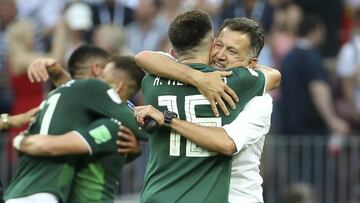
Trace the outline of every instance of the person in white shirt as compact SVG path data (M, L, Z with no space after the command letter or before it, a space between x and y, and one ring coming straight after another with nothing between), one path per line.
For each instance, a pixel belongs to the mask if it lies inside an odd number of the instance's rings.
M262 189L262 179L259 168L261 155L266 135L269 132L272 109L272 99L270 95L266 94L267 95L255 97L248 102L242 111L232 123L225 125L221 128L217 127L207 127L201 126L175 118L172 119L170 127L186 138L198 145L220 153L233 156L232 168L230 185L229 198L229 203L256 203L263 202ZM143 119L147 116L154 118L161 127L164 122L164 114L150 105L146 106L140 106L135 108L135 113L139 123L143 123ZM227 152L218 146L222 143L227 143L228 140L233 143L232 147L228 147ZM200 134L203 136L195 136Z
M353 23L354 24L353 35L350 41L345 44L340 50L338 57L336 73L340 80L340 87L342 92L343 98L339 104L341 114L351 122L353 127L359 131L360 121L360 8L355 13Z
M265 136L268 132L270 128L272 108L272 99L270 95L266 94L267 95L255 97L247 103L244 109L232 123L223 126L224 129L234 142L236 146L236 151L233 155L229 196L229 203L236 203L240 202L245 203L252 203L263 202L262 188L261 185L263 181L262 177L260 175L260 168L259 170L261 156L265 140Z

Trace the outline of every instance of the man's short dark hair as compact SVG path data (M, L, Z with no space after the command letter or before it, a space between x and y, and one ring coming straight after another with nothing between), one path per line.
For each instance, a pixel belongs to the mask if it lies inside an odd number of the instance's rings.
M191 10L178 15L176 17L170 24L168 32L169 37L173 47L177 52L181 52L186 51L199 45L202 40L209 32L212 32L212 26L211 19L210 15L206 12L199 10Z
M258 57L264 45L264 32L263 30L258 23L250 19L242 17L243 18L234 18L226 19L221 26L219 33L225 28L227 28L231 30L232 31L236 31L245 34L249 37L251 49L252 51L253 57Z
M323 27L324 25L322 21L318 16L311 14L309 15L305 15L302 19L299 26L298 32L298 36L301 37L305 37L309 34L315 30L320 27Z
M82 70L90 68L88 62L89 61L95 58L102 60L108 60L109 56L109 55L104 49L91 45L83 45L78 48L72 53L68 62L68 67L71 77L76 78L76 73Z
M133 97L136 93L136 92L140 89L142 80L145 74L144 74L143 70L139 67L137 65L133 56L121 56L115 55L110 58L109 63L113 62L115 67L115 69L123 71L134 81L135 81L135 86L131 87L130 95L128 96Z

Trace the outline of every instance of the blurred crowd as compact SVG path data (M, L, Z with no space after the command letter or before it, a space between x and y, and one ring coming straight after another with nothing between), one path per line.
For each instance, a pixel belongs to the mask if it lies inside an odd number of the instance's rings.
M271 93L275 103L272 127L273 132L283 134L327 135L358 134L360 126L360 0L207 0L85 0L81 1L67 0L0 0L0 112L14 114L22 113L38 105L50 89L52 84L30 83L26 75L27 66L37 57L50 57L59 60L65 68L69 56L75 48L84 43L91 43L103 48L112 53L135 54L142 50L157 50L168 51L170 47L167 32L169 22L181 11L198 8L208 11L213 17L215 31L225 19L233 17L246 17L257 20L262 26L266 34L266 44L259 58L259 63L279 69L282 73L283 82L280 90ZM17 128L13 134L22 130Z

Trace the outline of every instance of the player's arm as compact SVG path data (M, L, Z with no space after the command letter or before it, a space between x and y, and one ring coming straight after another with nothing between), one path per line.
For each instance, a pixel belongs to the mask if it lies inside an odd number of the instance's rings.
M14 148L21 152L34 156L57 156L73 154L84 154L89 153L90 148L78 132L72 131L65 134L57 136L52 136L38 135L28 136L20 135L16 136L13 140L13 144Z
M198 145L213 151L229 156L241 150L244 145L252 144L258 141L261 137L267 133L270 127L270 120L272 108L272 101L271 96L267 95L262 97L257 97L250 102L232 123L227 125L222 128L218 127L209 127L201 126L175 118L173 118L170 127L186 138ZM136 118L140 125L145 125L143 120L145 116L151 116L156 120L159 126L162 126L164 122L164 115L152 106L144 106L136 107Z
M222 77L228 76L232 74L231 72L216 71L211 73L204 73L200 71L194 69L183 64L177 62L171 58L163 54L157 52L147 51L143 51L138 54L134 57L138 66L142 68L147 72L163 77L181 81L194 86L209 100L213 111L216 116L219 116L219 113L216 106L217 103L222 110L227 116L229 112L224 102L225 101L234 109L236 106L234 102L239 100L236 94L231 88L226 85L222 79Z
M255 70L258 70L264 73L266 80L265 88L265 92L268 92L279 88L281 80L281 73L277 70L273 68L258 64L257 66L256 64Z
M232 155L236 150L235 144L231 138L229 137L224 129L216 127L205 127L194 124L193 123L174 118L171 124L171 128L176 131L184 137L199 145L208 149L214 151L227 155ZM135 112L136 118L140 126L144 126L144 119L146 116L150 116L155 119L159 126L163 126L164 122L164 114L150 105L146 106L139 106L135 108Z
M63 69L58 61L55 60L50 58L41 58L34 61L29 65L27 73L28 77L31 82L44 82L48 80L50 77L50 79L56 87L60 86L66 82L71 79L71 78L70 74Z
M1 114L0 117L0 130L6 130L9 128L15 128L20 127L25 124L30 122L34 117L35 115L39 110L38 106L24 113L10 116L7 114Z
M115 153L117 150L116 140L119 129L119 122L109 119L101 119L92 123L88 128L69 132L65 134L56 136L48 135L38 135L28 136L18 135L13 141L14 148L24 153L35 156L58 156L74 154L90 154L90 155L102 153ZM133 160L140 154L140 148L135 137L128 128L122 127L123 144L125 149L121 154L131 154L128 159Z

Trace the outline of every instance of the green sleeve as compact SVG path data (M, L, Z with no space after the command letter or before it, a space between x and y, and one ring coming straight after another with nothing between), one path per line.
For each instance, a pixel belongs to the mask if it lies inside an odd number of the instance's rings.
M117 152L117 150L118 146L116 145L117 135L117 134L119 130L119 121L118 121L114 119L99 119L91 124L88 128L84 129L77 130L77 131L86 141L88 145L89 149L91 155L99 154L100 153L110 153Z
M232 70L234 74L235 78L229 78L230 82L230 86L234 89L234 91L238 94L239 98L244 97L249 97L260 96L264 94L265 86L265 77L263 73L259 71L256 71L252 69L244 68L236 68Z

